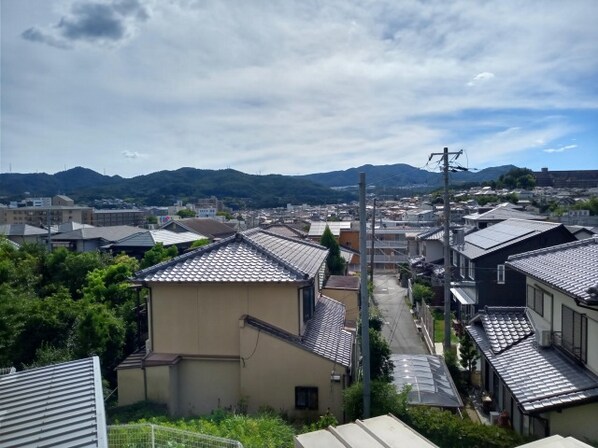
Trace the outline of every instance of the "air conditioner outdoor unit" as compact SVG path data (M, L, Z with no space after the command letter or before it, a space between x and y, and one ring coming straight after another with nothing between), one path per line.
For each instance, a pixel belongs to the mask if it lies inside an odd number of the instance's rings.
M538 330L536 333L536 337L538 345L542 347L547 347L551 346L552 342L551 334L550 330Z

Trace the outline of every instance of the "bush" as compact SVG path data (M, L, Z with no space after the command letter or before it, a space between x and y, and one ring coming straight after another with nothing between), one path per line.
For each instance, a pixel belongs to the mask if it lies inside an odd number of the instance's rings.
M370 389L370 417L392 413L396 415L405 407L406 395L400 396L393 384L382 381L372 381ZM344 391L344 407L348 420L363 419L363 383L355 383Z

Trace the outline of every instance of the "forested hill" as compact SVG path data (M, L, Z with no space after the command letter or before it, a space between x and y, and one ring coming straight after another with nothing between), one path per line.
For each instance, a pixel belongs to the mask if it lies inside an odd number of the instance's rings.
M117 176L106 176L89 169L79 167L51 175L43 173L29 174L18 174L8 173L0 174L0 202L21 199L28 195L32 197L53 196L57 194L66 194L79 203L91 203L94 199L119 198L142 205L170 205L178 200L189 201L214 195L233 208L254 208L284 206L288 203L324 204L349 201L357 198L355 192L339 191L331 188L357 185L360 172L366 172L366 182L380 187L398 187L421 186L436 187L442 184L442 174L419 169L403 164L378 166L366 165L348 170L297 176L267 175L250 175L232 169L218 170L205 170L185 167L174 171L161 171L128 179ZM451 183L478 182L494 180L511 169L512 165L484 169L478 173L465 172L451 173Z
M104 198L117 198L126 199L141 205L171 205L177 200L185 201L213 196L225 201L227 205L234 207L267 207L284 206L288 203L332 203L354 199L351 193L337 191L309 180L295 177L278 175L251 175L230 169L222 170L204 170L192 168L183 168L173 171L161 171L128 179L117 176L104 176L96 172L85 168L79 167L51 175L43 173L39 174L0 174L0 203L13 199L22 199L26 194L32 197L49 196L64 194L72 198L78 203L88 203L95 199Z
M359 167L346 170L311 174L298 177L331 187L341 187L357 185L359 177L359 173L364 172L366 176L366 183L380 187L405 187L426 185L434 188L443 184L443 174L439 171L433 172L417 168L404 164L383 165L377 166L367 164ZM513 164L483 169L479 171L465 171L451 172L450 177L451 184L476 183L495 180L515 167Z

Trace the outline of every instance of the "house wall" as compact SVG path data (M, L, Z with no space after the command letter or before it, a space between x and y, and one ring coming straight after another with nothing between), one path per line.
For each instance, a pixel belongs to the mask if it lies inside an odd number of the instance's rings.
M233 408L238 405L241 398L240 391L240 366L239 359L202 359L184 358L178 365L178 385L177 389L178 399L176 414L186 416L209 414L213 409L226 408Z
M321 293L326 296L336 300L344 304L346 309L346 321L351 321L356 322L358 319L360 311L359 310L359 291L355 290L343 289L334 289L324 288Z
M152 284L151 305L151 327L152 350L157 353L172 353L190 355L210 355L239 356L239 336L238 319L245 314L258 318L294 334L299 334L300 302L296 284L210 284Z
M547 415L550 421L549 427L550 429L550 435L558 434L564 437L571 436L583 441L588 440L595 442L598 441L598 425L596 425L596 418L598 415L598 402L580 406L572 408L564 409L560 412L552 412Z
M577 306L573 299L559 291L552 288L545 284L528 277L526 283L532 286L537 285L552 295L552 300L545 295L543 303L544 307L544 316L540 317L538 313L528 308L530 314L534 322L538 319L543 319L547 324L552 332L562 332L562 304L568 307L576 312L587 316L587 363L585 366L594 373L598 375L598 309L590 309Z
M444 257L443 248L443 243L440 241L423 241L423 243L425 254L425 261L430 262L445 258Z
M240 336L241 342L241 395L247 399L248 411L255 414L261 406L269 406L278 411L283 409L293 418L314 419L330 410L340 422L344 421L342 402L343 382L331 382L330 376L333 370L342 376L345 372L345 368L327 359L298 347L290 343L245 325L241 330ZM295 409L295 388L297 387L318 387L318 410Z
M133 368L129 369L117 369L118 395L118 405L123 406L133 404L145 400L145 391L143 370L140 368Z
M147 388L147 400L162 403L169 404L171 397L171 390L170 385L171 379L171 375L177 373L172 371L173 366L166 365L164 366L145 367ZM168 410L171 411L170 405Z

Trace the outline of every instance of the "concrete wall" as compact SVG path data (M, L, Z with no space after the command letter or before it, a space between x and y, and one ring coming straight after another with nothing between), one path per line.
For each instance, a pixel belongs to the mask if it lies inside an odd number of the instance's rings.
M260 319L294 334L299 334L300 314L297 284L270 284L266 285L246 284L225 284L176 284L168 285L162 284L152 285L151 306L151 334L153 351L157 353L173 353L187 355L208 355L239 356L239 334L238 321L241 316L247 314Z
M572 436L582 441L591 441L595 443L598 441L598 425L595 424L598 417L598 403L593 403L568 409L564 409L560 412L552 412L549 414L550 424L550 435L559 434L564 437L568 436Z
M185 358L178 365L178 408L175 414L185 416L206 414L217 408L233 408L238 405L241 398L240 391L240 365L238 359L221 360L217 359L199 359Z
M331 382L330 376L333 370L342 376L345 374L345 368L335 364L329 360L246 325L241 328L241 366L240 373L241 395L247 399L249 413L257 412L260 406L269 406L278 411L286 411L292 417L314 419L330 410L340 422L344 421L342 407L343 380L348 381L346 377L339 382ZM295 409L295 389L297 387L318 387L318 410L305 410Z
M123 406L136 403L145 399L144 375L142 369L138 368L133 368L131 369L121 369L117 370L118 394L118 405Z

